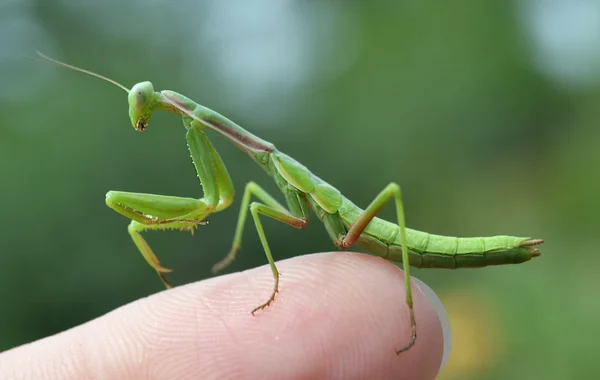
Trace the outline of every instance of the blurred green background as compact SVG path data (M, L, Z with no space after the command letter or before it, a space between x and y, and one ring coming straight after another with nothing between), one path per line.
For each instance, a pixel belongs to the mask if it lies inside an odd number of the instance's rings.
M105 206L104 195L109 189L197 197L201 191L190 161L180 120L171 115L157 114L143 135L130 128L125 94L114 86L86 76L24 58L39 49L48 55L111 77L129 86L150 79L157 89L172 89L220 112L300 161L363 207L391 180L402 185L409 226L434 233L464 236L507 234L547 239L540 258L522 265L458 271L424 270L413 273L436 289L448 310L453 330L453 350L442 379L569 379L599 377L598 360L600 257L595 246L600 208L600 2L589 0L486 2L358 2L283 1L223 2L11 0L0 5L0 200L2 227L0 231L0 351L76 326L131 301L162 290L162 285L137 251L126 233L127 220ZM210 277L210 267L230 249L240 197L228 211L210 216L210 226L201 227L195 237L178 232L146 234L165 266L176 270L169 278L177 285ZM301 232L276 223L266 223L271 246L277 259L335 248L318 222ZM253 180L275 192L275 185L245 154L215 134L209 134L230 171L239 196L246 181ZM231 270L243 270L267 263L261 251L256 234L247 227L243 250ZM393 207L388 206L382 216L394 220Z

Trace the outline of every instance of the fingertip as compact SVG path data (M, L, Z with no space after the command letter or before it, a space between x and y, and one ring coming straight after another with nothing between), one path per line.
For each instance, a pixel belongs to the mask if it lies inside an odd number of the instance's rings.
M443 354L438 374L441 373L447 362L451 351L452 341L452 337L448 315L440 299L434 291L426 284L419 279L412 276L412 279L420 289L423 295L437 313L438 318L441 326L443 337Z
M252 317L249 311L271 293L273 282L272 274L268 266L206 280L159 293L118 309L98 319L18 351L12 354L36 363L36 367L50 374L63 364L66 355L74 364L71 378L62 373L62 379L101 375L112 378L138 378L151 376L165 378L332 378L356 379L369 378L394 378L433 379L446 362L451 341L446 314L440 301L429 287L415 279L413 290L418 337L413 347L397 357L395 349L410 340L411 329L402 275L398 267L377 257L349 252L337 252L302 256L276 263L283 274L275 304ZM74 342L80 342L76 350L69 352L55 347L74 347Z

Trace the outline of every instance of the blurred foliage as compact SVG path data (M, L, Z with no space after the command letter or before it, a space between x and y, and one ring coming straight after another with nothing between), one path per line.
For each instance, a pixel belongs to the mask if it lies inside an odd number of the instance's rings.
M26 58L38 49L54 57L109 76L129 86L150 79L158 89L172 89L222 113L299 160L360 205L365 205L391 180L402 184L409 226L429 232L463 236L507 234L546 239L542 257L524 265L459 271L425 270L414 273L438 291L452 319L454 348L443 379L567 379L599 377L596 355L600 307L595 294L600 285L600 256L596 251L600 185L600 6L597 1L487 2L377 2L363 7L361 2L247 2L11 0L0 5L0 183L2 213L0 283L0 351L67 329L163 288L125 233L128 221L105 206L103 196L110 189L196 197L201 192L185 147L184 129L173 115L156 114L145 134L136 133L128 123L126 97L114 85ZM214 215L195 237L178 233L150 233L148 238L166 267L177 269L170 277L176 285L210 277L210 267L229 250L240 199L226 212ZM277 259L334 248L318 223L301 232L267 221L269 241ZM242 152L211 133L239 192L250 179L274 191L274 185ZM241 270L265 264L256 234L246 228L243 251L231 269ZM392 206L382 216L393 219Z

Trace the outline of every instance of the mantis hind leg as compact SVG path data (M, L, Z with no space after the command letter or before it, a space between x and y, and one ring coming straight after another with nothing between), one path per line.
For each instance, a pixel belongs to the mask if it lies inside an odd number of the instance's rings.
M409 269L408 246L406 232L405 216L401 196L401 190L399 185L395 183L390 183L380 192L366 209L362 212L343 238L339 244L341 248L348 248L353 245L363 232L367 226L389 200L394 199L401 237L403 269L404 270L406 291L406 303L409 309L412 333L409 342L402 348L396 349L396 353L399 354L409 349L415 344L417 336L412 297Z

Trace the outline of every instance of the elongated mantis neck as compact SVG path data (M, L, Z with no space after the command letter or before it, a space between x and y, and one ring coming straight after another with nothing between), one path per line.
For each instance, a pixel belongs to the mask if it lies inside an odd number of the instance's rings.
M256 154L273 152L276 149L274 145L249 132L227 118L216 112L206 107L200 105L182 95L172 91L163 90L157 100L158 105L170 111L185 115L211 129L217 132L231 141L241 149L247 152Z

